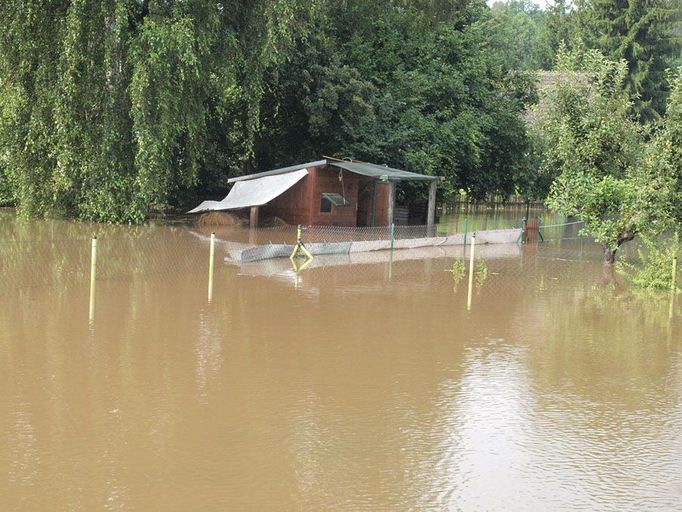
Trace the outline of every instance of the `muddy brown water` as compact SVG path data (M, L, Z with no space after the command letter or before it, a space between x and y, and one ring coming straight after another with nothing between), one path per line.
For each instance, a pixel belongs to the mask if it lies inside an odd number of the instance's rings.
M487 275L477 277L471 312L466 309L467 281L452 279L454 253L356 262L335 260L297 274L281 263L239 267L217 263L212 304L207 302L207 244L183 225L134 228L99 227L58 221L21 223L4 213L0 225L0 510L255 510L327 510L372 511L433 510L682 510L682 341L679 303L670 319L668 297L650 298L605 281L599 248L581 240L566 240L487 253ZM96 229L100 246L94 323L88 320L89 236Z

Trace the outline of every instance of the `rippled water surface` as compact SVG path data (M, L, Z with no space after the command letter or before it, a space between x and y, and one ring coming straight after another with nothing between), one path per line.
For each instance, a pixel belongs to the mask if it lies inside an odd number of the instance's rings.
M0 220L0 510L274 510L400 511L405 510L682 510L682 341L679 303L670 310L669 296L654 298L635 293L603 273L599 248L580 240L553 241L537 246L481 247L488 271L476 278L471 311L466 308L467 282L453 278L452 261L462 258L461 248L352 261L334 258L296 274L286 261L251 264L242 268L222 263L226 248L219 243L212 303L207 302L208 234L181 225L133 228L98 227L62 222L19 223L7 212ZM99 237L95 321L88 320L90 236L95 229Z

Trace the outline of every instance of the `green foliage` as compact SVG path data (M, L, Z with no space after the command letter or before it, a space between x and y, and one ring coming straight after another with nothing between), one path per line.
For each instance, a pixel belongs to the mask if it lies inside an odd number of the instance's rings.
M670 95L668 101L666 113L662 123L662 127L657 140L663 154L668 156L668 164L677 177L677 184L675 192L675 217L678 224L682 224L682 68L679 68L675 71L669 71L668 76L668 81L670 85Z
M512 69L525 70L550 69L554 63L554 57L558 44L553 48L549 39L556 31L552 32L548 30L552 18L550 13L540 9L537 5L524 0L513 0L508 2L495 2L491 8L490 17L484 24L485 29L489 32L492 47L498 52L503 55L505 60Z
M14 199L12 195L12 191L9 180L6 174L5 168L6 164L2 154L0 154L0 207L6 206L10 206L14 204Z
M516 191L526 170L525 151L528 143L521 113L534 97L534 82L528 74L513 72L504 56L490 47L489 31L481 2L466 3L451 13L455 21L431 17L429 9L413 5L399 6L392 2L356 2L323 2L318 15L310 20L309 36L297 38L295 54L279 66L268 83L272 93L263 112L276 113L263 119L262 137L259 145L260 167L283 165L324 154L333 154L392 165L409 170L446 176L446 193L454 194L463 188L471 197L481 198L490 193L510 193Z
M665 111L666 98L668 93L665 71L680 55L681 43L680 31L682 19L682 11L678 0L585 0L578 3L578 15L580 19L580 30L582 39L588 47L600 50L604 55L613 60L625 60L627 67L627 74L623 84L634 102L633 107L640 119L646 121L655 119Z
M476 268L475 272L476 282L478 286L482 286L487 279L489 275L489 269L487 263L484 259L478 259L476 262Z
M673 259L680 261L682 247L678 235L665 242L643 238L647 251L640 249L638 253L642 266L637 266L631 263L619 262L619 269L635 286L649 290L670 290L672 286L673 272Z
M467 273L467 267L468 263L460 259L455 259L450 269L445 270L451 273L455 286L463 280ZM489 269L485 259L477 259L475 263L475 268L474 273L477 286L481 286L487 279L489 275Z
M217 174L224 181L228 175L245 171L253 157L253 145L260 115L265 69L282 58L279 52L289 45L292 25L303 3L295 0L209 3L197 0L182 2L131 2L124 0L2 2L0 9L0 148L6 182L23 215L65 214L93 220L115 222L141 222L151 210L181 204Z
M452 274L453 281L457 284L463 279L466 273L466 267L464 261L459 259L454 259L453 263L451 268L446 270Z
M579 3L571 0L546 0L545 21L541 35L540 45L544 47L543 51L545 55L549 56L552 60L546 60L544 64L544 69L549 69L553 68L556 62L556 57L562 47L572 49L579 47L582 43L580 27L580 14Z
M521 114L535 98L534 76L526 70L545 65L554 58L541 45L545 15L529 4L519 2L490 11L483 0L363 1L301 0L205 2L198 0L156 2L120 0L30 0L0 4L0 201L15 201L23 216L65 215L105 222L141 222L151 211L188 206L200 198L224 195L229 177L265 168L289 164L331 153L446 177L445 192L481 199L490 194L522 193L536 197L548 180L535 178L533 142L529 140ZM407 186L401 192L409 202L424 190Z
M603 244L613 257L619 246L642 232L656 234L671 226L675 220L676 199L675 192L680 175L671 161L670 145L664 136L648 133L629 115L630 103L622 85L627 75L626 62L611 62L598 52L592 51L559 52L558 68L564 75L555 88L549 92L548 103L553 106L545 114L540 126L547 142L543 165L548 171L557 173L548 200L548 205L560 213L577 217L586 223L586 231Z

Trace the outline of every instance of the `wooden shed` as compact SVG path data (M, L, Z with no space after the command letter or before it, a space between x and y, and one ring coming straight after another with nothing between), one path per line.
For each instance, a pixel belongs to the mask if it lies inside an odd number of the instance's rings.
M259 215L276 215L291 224L348 226L385 226L394 222L396 195L396 185L402 181L417 181L429 183L429 190L427 212L427 225L432 226L435 220L435 208L437 177L419 174L370 163L354 161L325 159L230 179L229 183L234 184L228 195L221 201L205 201L188 213L250 208L251 227L257 227Z

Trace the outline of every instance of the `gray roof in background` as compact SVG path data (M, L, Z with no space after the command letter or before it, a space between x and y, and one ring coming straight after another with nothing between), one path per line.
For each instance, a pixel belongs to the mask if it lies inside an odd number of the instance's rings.
M387 181L434 181L439 177L420 174L371 163L352 161L332 161L324 159L316 161L305 163L229 179L227 183L232 183L292 172L303 169L328 165L344 169L357 174Z

